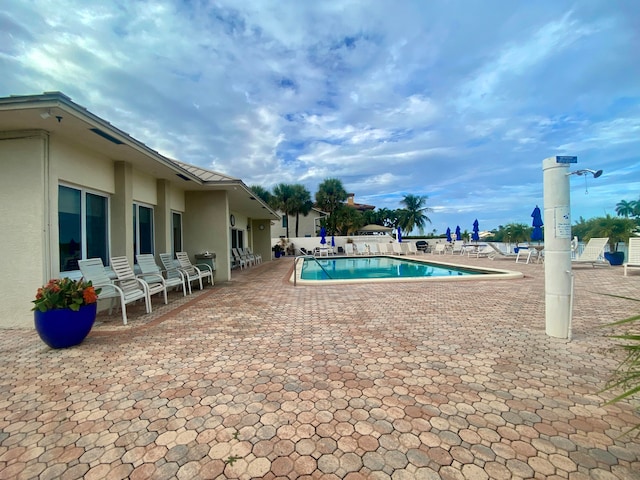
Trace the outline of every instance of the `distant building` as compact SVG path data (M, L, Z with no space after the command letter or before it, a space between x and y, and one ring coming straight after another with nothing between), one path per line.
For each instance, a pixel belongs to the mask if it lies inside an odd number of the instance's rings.
M347 205L356 209L362 212L374 210L376 207L372 205L363 204L357 203L354 202L355 193L347 193L348 196L346 205Z

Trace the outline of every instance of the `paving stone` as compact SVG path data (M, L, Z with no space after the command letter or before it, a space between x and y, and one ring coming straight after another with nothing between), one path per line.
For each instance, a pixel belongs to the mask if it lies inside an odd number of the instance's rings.
M4 331L0 338L0 353L5 361L0 367L0 478L80 479L103 478L191 478L408 479L519 478L635 480L640 469L639 439L621 435L639 420L629 402L605 405L610 397L600 393L620 357L599 325L634 314L637 305L619 298L592 295L594 291L635 296L638 278L621 276L619 269L575 269L574 338L569 342L544 335L544 265L516 265L527 277L516 281L433 282L426 296L424 284L413 283L294 287L285 281L290 262L270 262L233 273L233 280L184 297L173 291L168 305L157 304L148 316L140 306L132 306L129 326L103 312L87 339L79 347L57 351L44 347L31 329ZM512 263L479 259L455 258L471 265L514 268ZM389 320L388 311L402 311L404 316Z

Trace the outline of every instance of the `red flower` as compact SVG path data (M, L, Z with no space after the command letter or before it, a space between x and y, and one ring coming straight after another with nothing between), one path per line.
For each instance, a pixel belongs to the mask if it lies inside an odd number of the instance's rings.
M97 296L95 290L93 286L88 286L90 287L85 288L83 292L83 297L85 304L91 304L96 302L97 300Z

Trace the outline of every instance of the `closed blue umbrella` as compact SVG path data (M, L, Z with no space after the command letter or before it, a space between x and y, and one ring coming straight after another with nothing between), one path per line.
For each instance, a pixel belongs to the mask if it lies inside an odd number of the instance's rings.
M325 227L322 227L320 231L320 234L321 238L320 243L324 245L325 243L326 245L326 240L325 235L326 237L326 231Z
M472 240L477 242L479 239L479 224L477 219L476 219L473 224L473 227Z
M531 240L534 241L538 241L538 242L543 240L543 232L542 228L543 224L541 216L541 212L537 204L531 215L533 219L532 223L533 229L531 235Z
M334 247L335 247L335 240L333 235L332 234L331 242L331 246Z
M446 234L447 242L451 242L452 240L451 233L451 229L448 227L446 231Z
M397 240L400 244L402 242L402 238L401 229L399 226L397 229Z
M457 226L455 231L456 239L457 240L462 240L462 238L460 226Z

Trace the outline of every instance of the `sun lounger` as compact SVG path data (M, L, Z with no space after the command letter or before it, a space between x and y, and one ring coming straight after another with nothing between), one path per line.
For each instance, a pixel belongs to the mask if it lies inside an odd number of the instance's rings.
M443 243L437 243L431 253L434 254L445 254L446 252L446 245Z
M640 237L629 238L629 246L627 254L627 262L623 264L624 270L624 276L627 276L627 270L640 270Z
M603 238L591 238L580 255L576 259L572 260L572 264L589 264L593 266L602 265L607 266L611 265L604 259L604 249L607 244L609 239L607 236Z
M497 258L512 259L517 259L517 253L511 253L503 252L498 246L491 242L486 243L493 251L488 257L489 259L494 260Z

